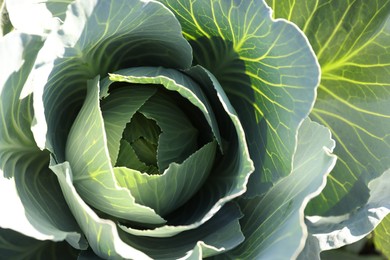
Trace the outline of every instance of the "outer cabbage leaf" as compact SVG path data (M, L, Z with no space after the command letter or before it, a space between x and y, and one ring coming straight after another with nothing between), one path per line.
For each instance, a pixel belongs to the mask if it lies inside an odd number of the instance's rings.
M292 165L292 159L296 146L296 132L299 125L308 114L313 104L315 96L315 91L319 78L319 69L311 49L306 39L294 25L286 21L273 21L270 16L270 10L263 1L233 1L211 0L178 1L160 0L173 11L183 27L183 34L190 42L194 50L194 63L201 65L212 72L221 84L232 104L236 109L245 131L250 153L256 169L249 182L248 195L261 194L281 177L286 176L290 173Z
M294 157L292 173L274 185L264 197L246 200L242 199L240 203L244 216L240 222L245 239L245 243L243 243L231 252L226 253L233 259L292 259L296 258L304 246L308 233L304 221L304 210L309 200L320 193L326 183L326 177L333 167L336 161L336 156L330 154L335 146L335 142L331 139L330 130L309 119L305 119L299 129L298 138L298 146Z
M388 106L390 99L390 50L390 2L385 0L371 1L359 1L294 1L294 5L289 4L290 1L268 1L270 5L275 7L275 16L287 18L296 23L306 34L314 49L321 65L322 75L316 103L311 116L315 120L329 127L333 133L338 145L335 152L340 159L333 172L329 177L328 184L323 193L309 204L308 214L343 214L363 205L368 197L367 183L372 179L381 175L390 167L390 116Z
M79 244L81 238L79 229L72 215L68 209L62 193L59 189L57 178L48 168L48 153L39 149L35 143L30 128L33 119L32 100L31 96L21 100L20 94L25 81L33 65L36 56L42 45L41 37L12 32L0 39L0 54L2 58L0 62L0 170L0 207L5 210L8 214L0 213L0 227L13 229L26 235L43 240L61 241L65 239L76 248L85 248L85 243Z
M50 168L54 171L57 176L66 200L79 225L84 232L91 248L100 256L106 258L124 258L147 259L151 259L142 252L135 249L122 241L118 234L117 226L113 221L99 218L99 217L84 201L79 195L73 185L72 180L73 176L71 168L68 162L65 162L61 164L56 164L54 160L52 160Z
M345 245L351 244L367 236L390 212L390 192L389 188L390 182L390 170L387 170L383 175L371 181L368 185L370 192L370 196L366 204L362 207L345 215L325 217L319 216L312 216L308 217L306 222L309 232L312 234L311 241L305 248L301 254L301 259L306 259L309 255L313 256L316 252L318 258L320 251L327 250L341 247ZM309 246L314 244L316 246ZM381 241L386 242L386 240Z
M72 211L85 234L94 252L101 257L108 258L151 259L150 257L157 257L161 259L168 259L184 257L191 259L199 259L199 256L207 257L213 255L222 251L232 249L244 240L241 232L238 220L241 216L239 209L234 203L225 205L217 214L215 217L197 229L182 233L176 236L162 240L158 238L143 237L130 235L118 229L117 224L110 220L102 219L84 202L75 189L72 183L72 172L70 166L67 162L60 164L56 164L53 159L51 168L57 175L68 203Z
M321 254L321 260L341 260L345 259L352 260L384 260L382 256L376 255L359 255L353 252L349 252L341 249L339 250L326 251Z
M329 127L333 134L338 145L334 153L339 157L339 161L328 179L328 184L321 195L316 198L308 205L307 214L318 215L342 215L360 207L364 208L368 207L369 190L367 186L370 181L382 175L390 166L390 107L390 2L385 0L371 1L286 1L268 1L268 3L275 8L275 16L286 18L296 23L306 34L314 49L321 65L322 77L316 104L311 115L313 119Z
M128 243L142 250L155 259L200 259L219 254L232 249L245 240L240 228L239 220L242 216L241 212L235 203L226 203L212 218L202 225L195 229L184 232L172 237L161 239L161 238L133 236L122 233L122 238Z

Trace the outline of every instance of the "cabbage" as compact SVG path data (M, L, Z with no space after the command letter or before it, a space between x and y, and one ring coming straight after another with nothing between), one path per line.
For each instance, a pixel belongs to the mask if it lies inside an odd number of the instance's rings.
M386 1L295 1L214 1L90 0L45 1L7 0L1 6L0 75L0 254L8 259L89 258L118 259L200 259L210 257L227 259L316 259L323 252L356 242L371 233L390 211L390 138L389 90L390 82L390 3ZM388 242L386 228L389 222L383 221L375 234L375 243L385 255Z

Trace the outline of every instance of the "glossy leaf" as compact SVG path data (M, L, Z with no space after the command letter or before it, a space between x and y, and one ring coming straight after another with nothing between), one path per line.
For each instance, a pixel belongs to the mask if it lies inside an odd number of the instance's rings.
M263 1L228 1L198 0L192 1L160 0L173 11L183 27L183 34L190 42L194 50L194 63L202 65L217 77L232 104L236 109L248 140L250 154L255 164L255 171L250 180L248 189L248 195L262 194L274 183L282 177L286 176L291 172L293 154L296 147L296 132L299 125L308 114L313 104L319 77L319 69L313 53L306 39L295 26L285 21L273 21L270 16L270 10Z
M386 0L370 1L336 1L295 1L293 6L289 1L275 1L269 0L269 5L275 7L275 16L286 18L296 23L306 34L320 62L322 74L317 100L310 118L327 126L332 132L338 145L334 153L339 157L339 161L329 178L327 186L321 195L310 203L307 213L312 214L336 215L346 213L358 207L363 206L369 195L367 185L369 181L383 174L390 166L390 140L389 136L390 122L389 104L390 100L390 51L390 2Z

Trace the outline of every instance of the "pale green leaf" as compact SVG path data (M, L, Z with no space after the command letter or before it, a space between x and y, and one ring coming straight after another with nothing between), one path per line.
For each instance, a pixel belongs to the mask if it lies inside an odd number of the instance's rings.
M164 86L167 90L174 91L181 95L186 101L194 106L192 109L198 109L203 113L203 117L207 120L211 130L219 144L221 147L222 141L220 135L220 131L213 111L210 103L207 99L200 85L184 73L176 70L159 67L140 67L136 68L131 68L123 70L110 74L110 80L117 82L124 82L149 85L147 84L159 84ZM173 142L170 145L168 144L170 136L168 136L168 140L164 141L166 143L159 148L164 150L160 150L160 153L165 156L171 155L162 162L164 166L171 161L170 157L174 157L176 153L181 154L183 151L171 152L169 150L171 145L180 146L174 149L180 149L181 145L182 144ZM167 125L163 128L180 128L177 124L184 124L184 129L188 129L188 119L184 122L177 122L172 118L163 115L164 113L158 116L160 123ZM102 85L102 93L106 92L107 87ZM187 137L192 133L186 133ZM204 124L206 122L199 121Z
M330 133L328 129L316 123L306 119L299 128L298 139L298 146L294 157L292 173L277 183L261 198L257 197L249 200L244 199L240 201L241 206L244 216L240 222L245 239L245 243L241 244L237 249L227 253L232 259L293 259L297 257L299 253L303 249L307 236L307 231L304 221L304 210L309 200L320 193L326 183L326 176L332 169L336 161L336 157L330 154L336 144L331 138Z
M1 37L13 30L13 27L9 19L9 16L8 11L6 7L6 3L2 0L0 2L0 37Z
M162 172L168 168L169 164L174 162L181 163L197 150L201 144L198 144L198 135L202 134L209 137L210 134L204 133L200 133L201 129L197 130L188 117L179 105L175 103L176 99L169 98L169 95L161 93L157 93L144 104L139 111L149 118L154 119L161 129L161 133L158 140L157 159L157 164L160 172ZM213 161L214 155L209 158ZM192 107L192 109L196 109L196 107ZM208 114L212 114L211 110Z
M1 169L4 169L4 165L9 158L14 156L19 153L21 155L28 153L34 153L37 149L30 130L31 123L33 119L32 100L31 96L24 99L20 99L21 90L31 70L38 52L42 46L43 42L43 38L36 36L31 36L24 34L13 32L0 39L0 57L2 57L0 61L0 119L0 163ZM12 177L12 174L5 172L5 176Z
M119 72L111 75L111 79L137 84L144 83L146 87L150 87L150 83L162 84L169 90L176 91L204 111L204 117L209 118L208 121L212 127L217 126L224 130L220 133L223 138L222 142L224 154L223 159L216 164L202 188L192 199L176 212L170 216L170 225L165 226L152 230L139 231L132 229L127 230L132 233L145 236L149 235L156 236L168 236L182 232L187 230L196 228L207 221L228 201L240 195L245 192L248 176L253 170L253 166L248 153L244 133L239 120L217 80L207 71L200 67L195 67L190 70L184 72L185 74L161 68L137 68ZM172 126L178 123L172 121L173 116L166 115L170 117L160 121L160 123L167 123L171 122ZM105 82L101 92L105 93L109 83ZM200 85L194 85L191 81L196 81ZM213 132L219 134L218 128ZM190 77L186 76L187 73Z
M138 250L123 242L118 233L117 226L113 221L105 219L101 219L84 201L80 196L73 185L72 178L73 178L71 168L68 162L57 164L52 159L50 168L54 171L58 178L60 185L70 209L75 217L78 223L85 234L90 246L96 254L103 258L130 259L150 259L146 254Z
M224 131L221 131L221 137L223 141L223 155L214 166L213 170L197 195L188 203L184 205L176 215L172 216L172 222L186 225L189 223L198 222L202 217L205 222L227 202L242 195L246 190L249 175L254 171L253 163L250 158L245 137L244 131L236 112L232 106L217 79L209 72L200 66L196 66L185 72L198 82L210 103L213 112L215 113L218 125Z
M100 109L98 76L94 80L88 81L88 90L86 100L75 121L69 134L66 149L65 158L69 163L73 173L72 180L77 191L84 200L90 205L106 213L116 217L141 223L158 224L166 222L150 208L137 204L134 198L128 190L119 186L115 178L112 165L108 153L107 142L102 115Z
M115 165L117 161L119 150L120 140L122 139L122 135L127 123L128 123L136 112L157 90L153 88L147 88L140 86L137 87L133 86L130 88L122 88L112 92L110 95L101 100L100 105L104 122L104 126L107 137L107 142L111 163L113 165Z
M173 11L183 26L183 34L190 42L194 50L194 63L201 65L213 73L219 81L227 94L232 104L236 109L245 131L251 157L254 161L256 169L249 183L248 195L261 194L280 178L289 174L292 166L292 159L296 146L296 132L299 125L308 114L314 104L315 92L319 78L319 69L313 53L306 39L294 25L285 21L273 21L270 16L270 10L263 1L250 1L198 0L192 1L160 0Z
M388 258L390 258L390 214L388 214L375 229L373 234L374 234L373 240L375 245L375 248L381 252L382 254Z
M198 150L183 162L179 164L177 163L171 163L167 169L160 175L151 175L123 167L114 167L114 173L120 186L128 188L135 198L136 202L154 209L160 216L164 216L183 205L186 202L197 192L204 183L208 176L213 165L217 146L216 142L211 142Z
M115 166L118 167L124 167L140 171L145 173L152 174L160 174L159 170L158 170L157 166L153 165L147 165L138 158L138 156L134 150L130 143L123 139L120 142L120 151L121 151L117 159Z
M389 108L390 100L390 2L386 0L364 1L360 0L356 1L352 0L342 1L335 0L301 1L277 1L269 0L270 6L276 6L275 16L286 18L296 23L304 31L312 45L321 65L322 75L316 103L310 118L327 126L332 132L337 144L335 152L339 159L334 170L329 177L327 186L321 195L310 203L307 212L309 214L337 215L346 213L364 205L369 195L367 185L369 181L383 174L390 166L390 112Z

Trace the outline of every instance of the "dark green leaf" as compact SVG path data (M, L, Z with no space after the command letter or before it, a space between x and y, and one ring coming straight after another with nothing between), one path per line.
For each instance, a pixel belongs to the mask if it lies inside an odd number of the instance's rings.
M79 251L70 246L67 242L62 242L42 241L27 237L17 232L7 229L0 229L0 259L24 260L28 259L41 260L52 259L65 260L69 260L76 259Z

